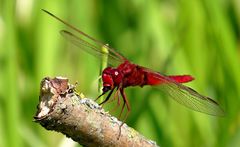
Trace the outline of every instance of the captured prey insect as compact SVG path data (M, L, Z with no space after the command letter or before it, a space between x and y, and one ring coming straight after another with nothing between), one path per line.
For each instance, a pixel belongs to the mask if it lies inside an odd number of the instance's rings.
M104 94L108 93L107 97L101 104L107 102L110 98L115 89L119 101L119 92L123 100L123 104L121 109L120 116L126 105L127 111L124 120L126 119L131 109L128 100L124 91L124 89L130 86L138 86L142 87L148 85L155 87L162 91L166 93L175 100L181 104L196 111L197 111L211 115L219 116L223 116L224 112L216 101L206 96L200 94L191 88L186 86L182 85L182 83L186 83L195 79L189 75L180 75L166 76L150 69L133 63L112 48L97 40L64 21L46 10L42 10L66 25L78 33L78 36L77 36L70 32L62 29L61 33L66 39L83 50L99 58L108 55L108 63L110 66L104 69L102 73L102 77L103 85L102 94L98 98ZM103 46L108 49L108 54L101 49ZM94 43L90 43L82 39L84 37Z

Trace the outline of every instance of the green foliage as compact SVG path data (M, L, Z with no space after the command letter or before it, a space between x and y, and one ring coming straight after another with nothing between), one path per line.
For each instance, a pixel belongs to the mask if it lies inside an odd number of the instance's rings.
M64 25L45 14L40 10L43 8L66 20L83 31L115 48L121 53L134 62L166 74L191 74L197 79L188 85L200 92L217 100L226 112L226 116L221 118L207 115L192 111L176 103L168 97L149 87L127 89L127 93L132 109L127 123L146 136L156 141L160 146L214 146L221 147L230 146L234 147L240 144L240 70L239 66L240 58L239 46L240 36L240 6L237 0L227 1L213 0L209 1L205 0L186 1L182 0L160 1L155 0L149 1L144 0L92 1L75 0L29 1L0 0L0 139L0 146L18 147L25 146L43 147L48 146L59 146L63 140L63 135L52 132L48 132L38 125L32 122L38 101L39 87L40 80L46 76L67 76L72 82L79 81L79 90L88 96L97 97L98 76L100 64L98 60L70 44L59 35L60 29L69 29Z

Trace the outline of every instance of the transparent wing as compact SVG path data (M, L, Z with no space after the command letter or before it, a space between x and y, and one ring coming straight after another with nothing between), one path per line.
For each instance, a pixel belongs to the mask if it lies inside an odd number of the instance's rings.
M127 59L111 48L105 44L99 41L92 37L68 23L62 19L58 17L50 12L46 10L42 9L42 11L43 11L64 24L69 27L73 30L77 32L78 32L78 34L77 36L68 31L62 30L61 33L65 38L85 51L95 56L100 57L104 57L104 58L107 56L109 60L108 59L110 65L116 66L123 62ZM82 37L89 40L88 42L82 39ZM103 49L107 49L109 53L108 53ZM88 43L91 41L93 43ZM78 36L80 37L77 37Z
M118 53L112 49L110 48L106 45L101 44L102 46L99 45L99 44L92 40L93 43L90 43L82 39L83 38L78 37L70 32L65 30L63 30L60 32L62 35L62 36L75 45L81 49L96 57L100 59L102 59L102 57L108 57L108 64L110 64L112 66L117 66L124 62L125 58ZM108 50L108 53L101 49L104 47Z
M196 111L197 111L211 115L220 116L224 116L224 112L221 108L217 102L210 98L202 95L200 94L196 91L191 88L188 87L176 82L169 78L160 74L160 73L155 72L156 78L160 80L162 84L155 86L157 88L167 94L176 101L181 104L187 107ZM150 72L154 72L149 69L145 69L145 71Z

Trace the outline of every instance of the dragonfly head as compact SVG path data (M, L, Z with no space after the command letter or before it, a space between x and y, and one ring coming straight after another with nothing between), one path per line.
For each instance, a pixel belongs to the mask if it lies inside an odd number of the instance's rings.
M106 92L113 89L121 83L123 77L121 73L118 69L110 67L106 67L108 68L105 68L102 74L103 86L103 93L107 93Z

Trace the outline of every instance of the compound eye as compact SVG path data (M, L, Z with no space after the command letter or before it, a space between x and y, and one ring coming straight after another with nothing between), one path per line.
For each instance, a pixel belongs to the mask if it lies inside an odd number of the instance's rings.
M102 90L103 92L104 93L110 90L111 90L111 86L104 86Z

